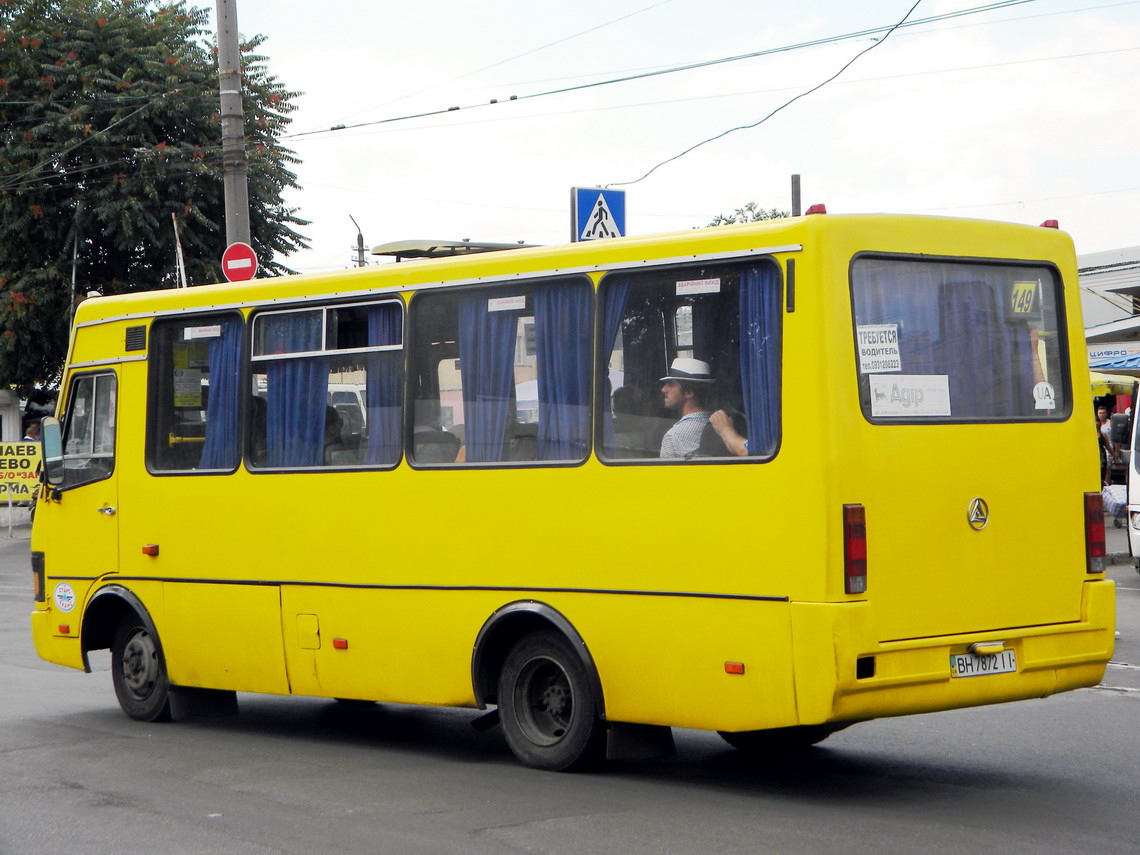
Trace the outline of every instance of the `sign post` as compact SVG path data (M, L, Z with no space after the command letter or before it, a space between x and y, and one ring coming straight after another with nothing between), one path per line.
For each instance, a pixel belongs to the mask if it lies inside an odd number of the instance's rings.
M581 241L625 236L626 232L625 201L625 190L606 190L599 188L572 188L571 194L572 220L572 241Z
M256 274L258 267L257 257L254 250L249 244L242 242L234 242L227 247L222 256L222 269L226 280L231 282L251 280Z

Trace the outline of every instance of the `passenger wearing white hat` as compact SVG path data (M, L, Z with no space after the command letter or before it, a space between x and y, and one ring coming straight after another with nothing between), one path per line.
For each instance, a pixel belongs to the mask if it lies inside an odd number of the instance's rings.
M702 434L710 419L710 401L712 389L715 382L708 363L694 358L678 357L671 363L668 373L660 379L664 406L680 413L680 417L662 438L659 456L663 459L672 458L688 458L694 456L699 448Z

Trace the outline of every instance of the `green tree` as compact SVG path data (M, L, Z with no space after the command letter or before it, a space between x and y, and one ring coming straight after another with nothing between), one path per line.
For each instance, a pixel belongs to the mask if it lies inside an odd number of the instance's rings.
M732 215L719 214L709 223L708 227L740 223L747 223L789 217L791 213L774 208L766 210L759 208L755 202L749 202L741 208L736 209Z
M56 378L64 356L74 299L94 289L106 294L177 287L173 215L177 216L189 282L200 285L222 279L219 258L224 245L224 206L216 54L206 12L176 0L0 0L0 384L23 391ZM278 142L291 121L294 93L267 69L268 58L254 53L265 39L259 36L242 43L251 236L263 270L271 276L289 271L274 258L307 245L295 228L306 224L281 198L286 188L296 187L295 156Z

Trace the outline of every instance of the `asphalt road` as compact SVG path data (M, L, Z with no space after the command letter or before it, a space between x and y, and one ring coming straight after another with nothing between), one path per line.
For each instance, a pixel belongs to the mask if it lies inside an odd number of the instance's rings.
M1112 568L1120 588L1118 650L1102 687L1035 701L866 723L842 732L793 762L746 762L713 734L677 731L678 755L666 761L612 764L603 772L579 775L540 773L517 765L497 729L481 734L471 727L473 712L393 706L346 708L328 701L241 695L239 717L144 725L120 714L103 656L90 676L44 663L34 653L28 628L31 594L26 528L0 547L0 855L111 855L379 853L496 853L647 853L955 853L998 852L1134 854L1140 837L1140 577L1129 564Z

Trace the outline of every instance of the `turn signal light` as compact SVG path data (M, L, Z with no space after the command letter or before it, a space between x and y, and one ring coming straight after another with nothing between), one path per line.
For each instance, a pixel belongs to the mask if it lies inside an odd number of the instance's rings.
M745 673L745 665L741 662L725 662L724 667L726 674L741 675Z
M332 641L334 649L340 650L344 650L348 648L348 643L347 639L341 638L334 638Z
M150 556L159 556L159 545L155 544L147 544L142 547L142 554Z
M865 509L861 504L844 504L843 510L845 592L849 594L864 594L867 590L867 555Z

